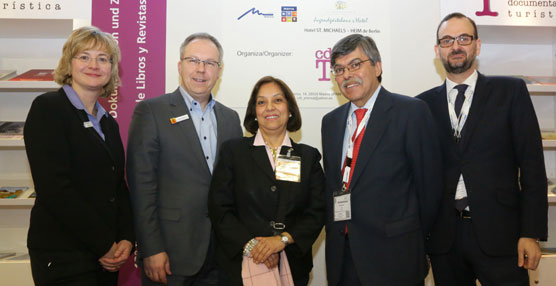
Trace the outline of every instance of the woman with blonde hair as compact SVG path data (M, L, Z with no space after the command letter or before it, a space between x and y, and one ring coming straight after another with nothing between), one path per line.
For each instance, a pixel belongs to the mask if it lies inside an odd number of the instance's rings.
M40 95L33 102L24 127L24 141L37 196L31 214L28 242L33 278L36 285L117 285L118 270L129 257L134 239L132 216L127 187L124 178L124 152L117 123L98 102L99 97L108 97L119 84L118 63L121 57L117 43L112 36L94 27L83 27L73 31L63 47L63 54L54 73L55 81L63 86L58 90Z

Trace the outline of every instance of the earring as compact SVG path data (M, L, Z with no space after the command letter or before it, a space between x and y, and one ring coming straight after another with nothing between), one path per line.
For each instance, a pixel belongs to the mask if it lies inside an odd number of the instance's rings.
M291 112L289 115L290 119L292 116Z
M258 119L256 118L253 119L256 121L258 121Z

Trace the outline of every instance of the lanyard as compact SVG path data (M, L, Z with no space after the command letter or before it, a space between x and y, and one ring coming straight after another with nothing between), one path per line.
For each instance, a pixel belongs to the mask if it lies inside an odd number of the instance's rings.
M350 134L352 134L353 123L352 116L349 117L348 124L348 135L351 135L346 156L347 158L345 159L343 176L342 181L343 182L342 187L342 192L347 192L347 185L349 181L349 177L351 170L351 162L353 155L354 142L361 133L366 124L367 121L370 115L370 107L365 113L363 118L358 125L354 136Z
M466 97L462 106L459 117L455 114L455 98L457 97L452 97L448 96L449 100L449 114L452 128L454 131L454 136L458 141L461 137L461 132L466 121L468 116L473 94L468 95L470 96L466 96Z
M352 135L353 121L352 116L349 117L348 124L349 131L348 134L352 136L351 137L349 143L347 151L347 158L351 159L353 156L353 152L354 142L360 134L365 126L368 119L370 115L370 109L367 109L363 118L357 127L355 136Z

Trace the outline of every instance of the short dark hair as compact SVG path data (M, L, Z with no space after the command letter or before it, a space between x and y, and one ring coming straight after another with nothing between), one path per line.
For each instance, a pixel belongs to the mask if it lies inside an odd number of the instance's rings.
M470 18L463 14L458 12L454 12L454 13L449 14L442 19L437 28L436 35L437 41L437 45L439 40L439 30L441 26L443 23L448 21L453 18L457 18L459 19L464 18L468 20L472 25L474 30L474 35L475 39L479 38L476 24L473 19Z
M221 45L217 39L213 36L207 33L194 33L187 37L184 41L180 46L180 60L182 60L183 54L187 45L191 42L198 39L203 39L211 41L216 46L219 53L219 62L222 63L223 53L223 49Z
M375 41L371 37L358 34L353 34L345 37L339 41L335 44L332 50L331 59L331 67L335 67L335 62L338 57L346 55L352 52L359 47L363 50L366 55L370 60L371 64L374 66L377 62L381 62L381 58L380 53L377 47ZM382 72L378 77L378 81L381 82L382 76Z
M259 127L258 122L256 119L256 102L258 94L262 86L269 83L274 83L279 86L286 99L288 105L288 109L291 115L288 120L286 129L291 132L294 132L300 129L302 124L301 116L295 97L293 93L286 83L279 79L271 76L265 76L257 81L251 93L248 103L243 125L247 131L255 135Z

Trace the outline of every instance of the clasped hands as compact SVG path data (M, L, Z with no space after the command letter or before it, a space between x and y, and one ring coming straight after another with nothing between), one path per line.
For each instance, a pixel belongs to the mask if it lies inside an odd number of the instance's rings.
M251 252L251 255L255 264L264 263L269 269L273 268L277 266L279 261L279 253L285 248L285 244L281 240L281 236L272 236L268 237L255 237L258 242ZM290 238L290 243L294 240Z
M112 272L116 272L127 260L129 258L132 247L132 243L127 240L122 240L117 243L115 241L109 251L102 257L99 260L102 267L108 271Z

